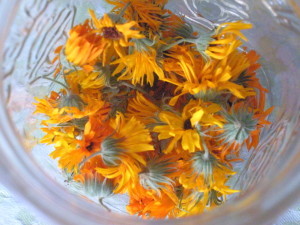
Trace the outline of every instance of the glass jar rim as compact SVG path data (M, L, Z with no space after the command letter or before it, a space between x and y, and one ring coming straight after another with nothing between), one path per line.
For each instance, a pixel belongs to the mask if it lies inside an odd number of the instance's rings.
M300 173L296 173L300 168L299 160L300 158L300 153L290 156L289 164L277 176L283 178L278 181L275 177L264 180L258 188L249 194L242 196L233 204L225 205L211 212L207 212L202 215L173 220L146 221L133 217L114 214L112 216L95 204L91 204L84 200L70 193L45 174L34 161L25 151L20 137L14 126L7 110L4 106L5 104L3 91L1 91L0 98L0 139L4 141L0 144L0 150L2 154L0 172L2 181L7 185L9 189L14 190L20 197L24 199L40 212L45 215L53 222L59 224L92 224L106 223L112 224L194 224L200 220L203 224L223 224L240 225L242 220L246 224L252 225L254 216L256 224L263 224L273 219L274 213L278 215L294 202L295 202L300 195ZM13 0L8 3L10 7L4 14L10 22L14 14L10 12L16 12L19 0ZM300 141L295 137L289 141L289 145L300 149ZM8 24L4 24L4 19L0 24L4 31L9 29ZM0 49L2 49L5 38L4 36L0 38ZM278 193L277 199L272 199L272 195ZM294 177L294 180L287 180L287 177ZM1 79L0 84L0 91L3 84ZM4 73L0 70L1 76Z

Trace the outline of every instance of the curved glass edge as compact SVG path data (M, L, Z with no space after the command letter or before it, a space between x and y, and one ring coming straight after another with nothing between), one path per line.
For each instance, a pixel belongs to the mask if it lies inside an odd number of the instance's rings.
M10 128L14 126L11 122L8 114L4 107L0 107L0 134L4 139L0 146L2 151L1 166L2 179L6 179L6 182L9 187L14 189L18 192L25 198L54 220L58 224L99 224L99 220L103 223L126 224L193 224L197 221L201 221L205 224L236 224L239 218L243 219L247 224L251 224L251 220L255 214L249 216L249 212L259 210L262 206L255 205L255 200L270 199L275 193L280 193L280 197L275 200L278 204L270 202L264 206L264 215L255 217L263 224L265 223L269 216L276 212L280 212L283 210L299 196L300 181L300 174L295 172L300 169L297 159L300 155L296 154L292 159L288 168L277 175L281 177L295 177L294 181L284 180L280 183L272 182L266 183L255 193L246 197L241 199L234 205L225 206L205 215L172 221L142 221L137 219L115 215L113 216L102 214L97 206L92 207L92 205L80 200L63 189L58 187L52 180L39 171L38 167L27 154L23 151L20 139L16 138L19 134ZM20 179L19 169L23 169L27 168L23 175L27 174L32 179L28 180ZM291 144L293 148L300 148L299 142L296 138ZM14 161L19 165L19 168L12 169L10 162ZM10 10L6 10L7 14L0 14L9 17L9 13L15 10L15 6ZM17 5L18 1L9 1L10 7ZM268 194L268 186L272 185L273 191ZM0 104L4 104L2 92ZM287 184L284 189L282 189L282 184ZM42 200L40 196L44 196L46 198ZM79 217L86 214L85 218ZM8 30L6 26L0 26ZM11 149L12 151L7 151L4 149Z

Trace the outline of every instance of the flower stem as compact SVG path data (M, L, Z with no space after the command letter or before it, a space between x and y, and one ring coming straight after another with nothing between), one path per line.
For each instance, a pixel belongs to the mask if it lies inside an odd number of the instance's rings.
M99 198L99 202L102 207L105 208L108 212L112 212L111 211L104 203L104 198Z
M93 154L86 158L81 162L80 163L78 167L79 167L79 171L83 165L88 161L94 157L99 156L97 155L102 155L102 152L98 151L94 153Z
M44 79L49 80L60 85L66 89L67 90L70 88L63 83L54 79L46 77L44 77Z

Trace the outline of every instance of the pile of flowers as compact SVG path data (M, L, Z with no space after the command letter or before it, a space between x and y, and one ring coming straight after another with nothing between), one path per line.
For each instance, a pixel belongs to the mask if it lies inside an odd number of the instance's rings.
M56 48L57 57L52 61L58 64L56 72L50 80L61 85L61 90L57 92L53 91L43 99L36 98L36 112L47 116L42 122L45 135L39 142L54 146L54 150L50 156L58 161L59 167L67 172L75 181L80 182L86 186L101 189L100 201L114 194L127 194L129 198L127 212L146 218L166 218L183 217L200 213L223 203L228 195L239 192L230 188L226 183L235 173L232 168L232 161L239 161L239 152L245 144L249 150L258 146L261 129L269 123L265 118L271 113L272 108L265 110L266 90L255 75L260 66L257 53L242 46L246 38L241 31L245 29L251 29L251 24L240 21L221 24L209 32L199 31L185 20L183 16L177 15L165 8L167 0L105 0L114 6L112 11L100 17L90 9L90 18L70 30L66 45Z

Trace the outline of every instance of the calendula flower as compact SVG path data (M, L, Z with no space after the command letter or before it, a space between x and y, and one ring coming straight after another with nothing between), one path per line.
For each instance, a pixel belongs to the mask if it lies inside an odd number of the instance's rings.
M197 79L196 73L203 68L204 62L200 56L200 54L195 50L194 50L192 45L176 45L165 53L167 57L164 59L163 64L164 70L170 73L170 75L176 74L177 75L186 79L190 82L198 82L194 80Z
M144 125L133 117L126 121L125 117L120 112L112 122L111 120L111 127L116 130L112 135L104 140L101 146L101 150L99 153L107 167L103 168L97 168L97 172L110 179L114 179L117 186L114 193L124 193L134 186L138 180L138 174L141 170L141 165L146 164L144 157L141 153L155 150L154 147L150 143L152 140L149 131L144 128Z
M190 189L183 189L183 187L181 191L180 189L180 199L178 208L180 209L179 214L178 212L178 217L184 217L194 215L201 213L205 210L206 206L205 197L205 192L200 192L196 190Z
M73 115L65 113L66 108L62 107L59 107L60 99L60 94L54 91L52 91L49 97L42 99L34 98L38 102L33 104L37 105L36 106L36 109L34 113L38 113L46 115L49 119L45 120L42 121L42 125L48 126L46 125L51 124L57 124L67 122L73 119ZM75 104L79 103L78 104L77 106L81 107L84 103L82 101L76 102L78 103L72 101L73 99L70 100L74 103L72 103L74 107L72 108L75 108Z
M73 172L77 173L80 165L84 160L96 152L100 150L100 147L103 140L112 133L112 129L106 124L102 122L101 117L90 117L89 121L86 123L85 127L84 132L81 139L77 138L72 141L77 144L75 148L61 149L54 151L51 155L59 158L59 165L65 169L69 172Z
M238 192L238 191L230 189L226 184L226 183L230 177L235 174L231 169L219 162L220 161L211 154L207 154L204 152L196 152L186 164L186 168L183 171L179 178L179 181L185 189L192 189L196 190L200 192L206 192L212 190L218 191L224 195L226 195Z
M123 114L119 113L116 118L111 120L110 125L115 131L113 135L104 140L101 147L102 157L105 163L106 161L108 165L118 165L122 161L122 157L125 155L129 156L134 159L143 164L145 164L145 159L138 153L153 151L154 149L153 145L150 144L152 140L149 132L140 121L133 117L127 120L125 118Z
M113 65L118 64L118 65L113 74L113 76L118 75L118 80L127 80L131 81L135 85L139 84L142 85L148 83L153 86L155 75L161 79L164 77L164 73L162 69L158 64L157 59L157 52L153 49L149 48L148 50L144 51L136 51L132 54L123 57L111 63Z
M176 207L177 203L178 205L178 200L175 195L170 197L167 193L163 193L159 196L156 195L150 192L146 192L139 198L130 198L130 200L129 204L126 208L129 213L133 215L138 215L145 219L149 219L152 218L157 219L172 218L176 217L178 210Z
M64 109L68 111L68 109L73 110L73 111L78 110L82 111L84 108L86 104L82 98L80 96L69 91L64 90L60 90L60 95L58 99L58 107L61 109L66 108Z
M135 98L130 99L128 103L127 112L126 116L130 117L134 117L145 124L146 125L148 125L155 122L155 116L160 110L160 108L148 99L142 94L138 92L136 92L136 94Z
M223 23L217 27L215 31L211 34L202 34L200 33L198 38L192 40L191 42L195 43L197 48L199 52L210 57L214 59L221 60L225 58L241 45L242 45L242 40L247 41L247 38L242 34L241 30L250 29L252 28L252 24L242 22L238 20L238 22Z
M102 204L103 204L103 199L107 198L113 195L114 185L110 179L105 178L97 173L96 173L91 170L84 170L86 171L81 171L81 174L74 177L74 180L81 182L84 190L89 196L93 197L97 197Z
M222 137L224 143L228 143L230 145L234 143L241 145L250 135L251 132L255 130L258 122L254 117L254 113L252 110L252 112L244 106L243 108L236 108L231 114L225 114L224 117L226 121L223 128L225 132L221 135L221 139Z
M180 204L180 208L181 210L177 217L184 217L192 215L196 215L203 212L208 209L211 209L224 203L225 199L226 201L226 196L221 193L213 189L208 191L200 192L196 190L185 190L184 196L182 198Z
M271 107L264 111L257 110L254 114L254 119L256 119L258 121L256 130L252 131L249 138L246 140L247 148L249 149L258 147L260 135L263 127L264 127L271 124L271 122L266 120L267 117L271 114L274 109L274 107Z
M254 50L247 52L241 52L235 51L229 55L226 62L232 69L233 70L232 75L233 75L232 80L234 83L241 85L245 87L251 87L255 88L258 98L259 96L259 101L257 106L253 106L256 108L257 107L262 111L264 110L265 104L265 96L268 91L267 89L263 87L256 75L257 70L262 66L258 63L258 61L260 57Z
M96 62L96 60L101 54L104 50L105 44L103 41L103 37L95 33L90 25L88 19L84 24L78 25L71 29L70 34L65 47L65 53L67 60L74 64L74 65L84 67L90 71L93 67L92 67Z
M73 142L75 137L79 134L75 127L73 126L64 127L45 127L40 129L45 133L45 134L41 140L40 139L40 143L51 145L54 143L59 143L56 147L60 146L61 147L70 145L75 146L76 146L76 143L71 143Z
M91 95L96 92L99 93L99 90L103 88L105 85L105 75L99 72L88 72L84 70L79 70L77 71L72 71L66 75L64 75L69 87L72 91L72 92L77 94L78 95L82 94L82 93Z
M139 181L142 187L143 187L148 190L154 190L157 194L161 195L161 190L168 191L169 188L173 186L175 182L172 178L174 178L177 171L177 166L173 159L169 156L163 156L161 157L148 160L146 165L143 170L139 173Z
M223 63L225 61L214 61L209 64L205 64L200 72L196 72L192 67L187 67L188 64L182 62L184 74L185 81L180 80L176 75L170 75L169 78L165 78L164 80L173 84L177 86L177 90L181 92L181 93L173 98L170 103L171 105L175 105L179 97L183 95L188 93L193 95L197 95L199 93L205 93L212 90L216 92L223 93L229 93L235 96L240 99L244 99L249 96L252 96L256 94L253 88L247 87L237 84L232 81L232 71L231 67Z
M89 165L91 161L93 161L97 163L92 166L87 166L89 167L84 166L84 168L81 168L80 173L75 175L74 178L75 181L81 184L81 187L84 191L89 197L94 197L98 198L100 205L108 211L110 212L112 210L107 206L105 205L104 200L108 198L113 196L113 191L115 187L112 180L105 178L99 174L95 172L95 166L99 166L99 159L95 157L87 163Z
M157 126L152 130L160 134L158 136L159 140L171 139L167 147L163 152L168 153L176 149L177 144L181 146L184 151L194 152L202 149L200 137L199 132L196 128L197 124L201 124L201 126L212 126L216 125L222 128L222 120L219 116L215 115L221 108L216 104L207 103L203 103L198 100L191 100L184 108L182 114L177 114L172 112L164 111L158 114L158 116L162 124Z
M51 152L50 156L54 159L59 158L58 162L58 166L63 169L64 169L68 172L73 172L73 168L65 168L66 164L62 161L60 161L60 159L73 150L77 148L77 143L76 138L79 134L78 129L77 131L75 127L53 127L49 128L45 128L41 129L47 134L41 139L41 143L45 143L48 145L53 145L54 149L55 150Z
M192 26L184 21L184 17L183 16L181 17L173 13L169 10L166 10L167 12L165 16L164 17L163 23L161 27L162 33L165 38L171 38L169 37L176 38L180 38L187 39L194 38L196 34L196 32L194 32Z
M138 174L141 170L141 164L137 161L134 159L127 156L123 156L121 161L118 165L114 166L101 167L97 168L96 169L97 172L108 179L112 179L115 186L114 193L118 194L119 193L123 194L134 189L138 181Z
M95 26L96 32L102 35L105 46L102 58L104 67L109 63L112 56L116 53L120 57L124 57L125 55L124 47L128 47L134 44L130 42L130 39L140 39L145 37L141 34L139 30L137 30L138 25L136 21L131 21L123 24L121 23L117 23L112 20L108 14L104 14L104 16L100 19L97 18L94 11L90 10L90 14L92 18L93 25Z
M146 25L145 27L149 26L152 30L157 31L158 31L163 21L163 17L161 17L165 14L165 10L161 7L165 5L167 1L163 0L156 1L148 0L105 0L109 3L115 6L112 11L118 12L122 12L125 8L124 16L126 19L131 20L138 21L141 26Z
M255 110L252 108L242 103L238 103L233 105L230 113L225 113L224 118L226 121L222 130L222 132L219 137L222 141L225 146L222 152L221 156L224 160L224 157L231 152L238 154L239 148L246 142L249 149L258 145L261 129L264 125L268 125L271 123L265 119L272 112L273 108L270 108L264 112L260 112L259 110Z
M82 118L96 114L106 117L109 113L110 109L108 104L101 100L101 94L98 92L96 97L92 95L88 94L84 94L78 95L64 89L62 89L59 93L52 91L50 97L43 99L34 98L38 102L35 103L36 107L35 113L42 113L50 118L46 120L43 120L42 125L48 126L48 124L63 124L67 123L71 121L77 121Z

